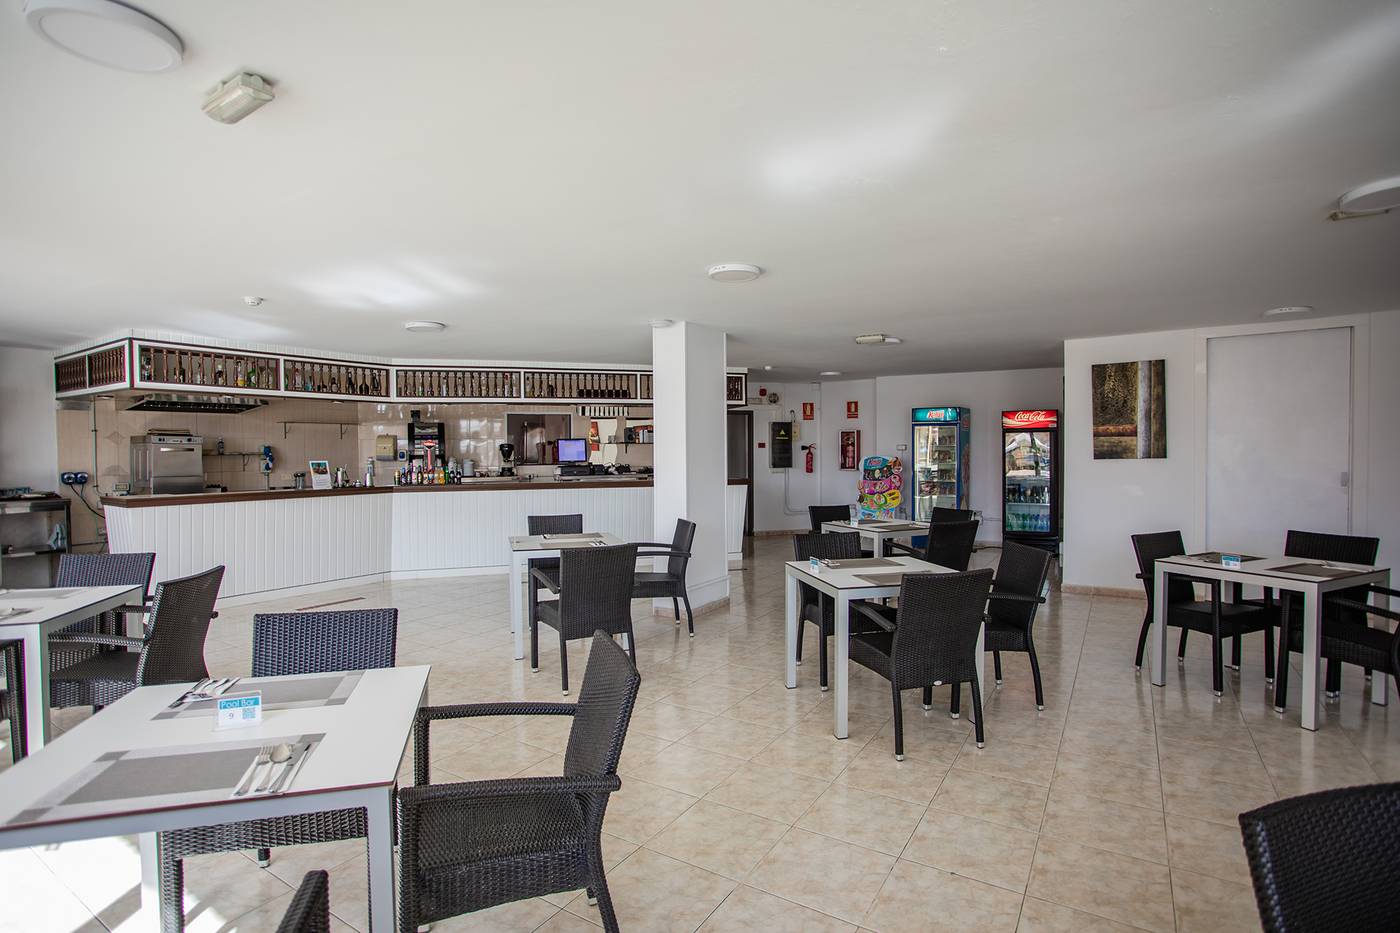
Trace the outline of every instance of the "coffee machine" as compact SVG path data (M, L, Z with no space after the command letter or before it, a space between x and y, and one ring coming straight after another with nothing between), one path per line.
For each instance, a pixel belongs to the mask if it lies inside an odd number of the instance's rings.
M502 443L497 446L501 457L501 466L498 476L507 477L515 476L514 461L515 445L510 443Z

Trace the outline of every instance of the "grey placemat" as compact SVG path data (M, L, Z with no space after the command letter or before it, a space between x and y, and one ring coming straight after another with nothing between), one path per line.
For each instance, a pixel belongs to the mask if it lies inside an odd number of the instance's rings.
M856 575L860 579L876 586L893 586L900 585L905 576L928 575L935 573L934 571L909 571L902 573L865 574Z
M541 536L542 540L559 541L597 539L602 537L602 533L568 533L546 534Z
M599 537L588 539L552 540L548 543L559 549L567 549L600 546L604 544L600 535Z
M829 561L828 566L834 569L850 570L867 568L900 566L898 561L885 558L854 558Z
M362 671L322 676L300 676L281 678L263 678L240 680L233 689L221 695L225 697L260 692L264 711L312 708L343 705L361 681ZM211 716L215 713L217 698L190 703L174 710L163 710L152 718L157 720L196 715Z
M1276 572L1323 578L1333 579L1362 574L1371 571L1329 566L1322 564L1301 562L1273 568L1268 572Z

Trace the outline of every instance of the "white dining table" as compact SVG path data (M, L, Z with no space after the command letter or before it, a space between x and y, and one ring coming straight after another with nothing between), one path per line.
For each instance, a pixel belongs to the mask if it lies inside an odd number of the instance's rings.
M559 557L562 550L599 546L616 546L624 543L622 539L610 533L585 532L538 535L510 536L511 559L509 582L512 635L514 639L514 656L516 660L524 659L524 639L526 606L528 602L525 588L529 585L527 570L529 561Z
M298 679L354 678L353 687L326 691L325 702L272 704L258 725L216 731L212 704L168 709L191 684L140 687L0 774L0 848L16 848L131 834L139 834L142 881L140 929L159 930L159 832L249 820L353 808L366 810L372 930L394 930L393 811L395 782L418 708L427 698L428 665L302 676ZM292 772L282 794L232 794L261 745L308 742L313 749ZM225 697L246 693L281 678L242 678Z
M861 535L862 542L869 541L874 555L879 556L885 554L885 542L895 540L908 540L915 536L929 534L928 523L920 524L900 520L866 519L858 522L848 521L832 521L821 523L823 532L854 533Z
M1372 584L1389 587L1390 573L1388 568L1312 560L1295 557L1255 557L1243 561L1239 567L1227 567L1213 556L1179 555L1156 560L1154 564L1154 585L1151 676L1154 685L1165 686L1168 633L1165 621L1167 576L1177 575L1301 593L1303 624L1303 677L1300 724L1304 729L1316 731L1321 677L1321 604L1327 593ZM1387 678L1376 675L1372 684L1372 702L1383 706L1387 701ZM1287 652L1275 660L1280 664L1288 663Z
M81 587L0 590L0 640L18 640L23 643L24 673L22 688L25 701L26 743L30 753L43 747L50 739L49 636L70 625L122 606L140 606L145 595L141 586L97 586ZM128 636L141 637L144 618L141 612L125 613Z
M875 599L899 596L901 582L893 581L886 583L871 582L867 577L909 573L954 573L952 569L913 558L902 557L844 559L813 573L809 562L791 561L785 563L785 684L790 689L797 688L797 665L796 651L800 606L799 584L806 584L834 599L834 654L830 667L830 677L833 689L833 733L838 740L848 738L850 602L859 599ZM976 648L979 684L984 702L989 699L991 691L985 673L985 623L979 630Z

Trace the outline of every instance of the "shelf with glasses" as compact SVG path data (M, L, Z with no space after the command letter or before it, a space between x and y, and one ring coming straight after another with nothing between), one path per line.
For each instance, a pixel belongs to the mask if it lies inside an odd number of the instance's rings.
M153 343L141 341L133 345L138 367L133 387L173 388L235 394L250 394L279 390L278 358L244 352Z
M358 363L320 360L293 357L282 359L283 390L301 397L316 396L345 401L372 400L389 400L391 383L389 368Z
M637 373L599 370L528 370L524 372L523 398L534 401L626 401L639 399Z
M475 369L457 368L433 368L415 367L395 369L394 394L396 398L408 400L463 401L513 401L520 397L522 375L519 370L490 368Z

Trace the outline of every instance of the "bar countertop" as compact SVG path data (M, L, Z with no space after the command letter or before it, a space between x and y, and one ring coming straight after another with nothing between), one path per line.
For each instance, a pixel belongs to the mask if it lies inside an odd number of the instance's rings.
M652 479L635 476L614 476L575 480L541 479L526 481L515 479L480 479L457 485L396 486L354 487L321 490L307 489L274 489L168 495L103 496L100 501L103 506L121 508L139 508L343 496L395 494L416 494L557 489L606 489L651 488Z

